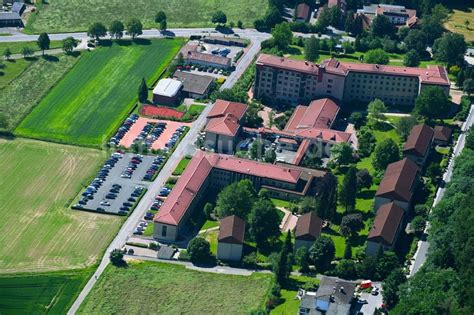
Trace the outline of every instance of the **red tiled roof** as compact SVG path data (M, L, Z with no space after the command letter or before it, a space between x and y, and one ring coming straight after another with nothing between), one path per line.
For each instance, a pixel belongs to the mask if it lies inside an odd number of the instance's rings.
M430 147L433 137L434 132L432 128L425 124L420 124L413 127L405 143L404 148L404 153L413 154L424 157Z
M393 245L395 241L395 237L398 229L402 221L404 214L404 210L395 204L396 203L391 202L383 205L378 208L377 214L375 218L374 223L369 233L368 238L369 241L380 241L388 245Z
M295 233L295 237L296 239L313 241L320 236L322 227L322 220L317 216L315 212L309 212L299 217L297 221Z
M242 174L248 175L296 184L302 175L302 171L283 166L264 163L243 159L221 154L209 153L198 151L186 168L173 189L155 217L153 221L177 226L188 209L194 198L198 193L213 168L216 168Z
M286 131L294 131L302 129L312 128L327 129L331 127L339 111L339 106L333 101L327 98L322 98L324 99L315 100L310 103L309 106L297 106L284 129Z
M246 104L236 102L232 102L218 99L214 104L211 110L207 116L208 119L223 116L227 114L231 114L239 120L243 117L248 107Z
M314 75L318 75L319 71L319 67L315 64L310 62L298 60L293 60L288 58L280 57L272 55L264 54L260 54L256 62L257 66L261 65L262 66L267 66L286 70L302 72Z
M445 68L435 65L430 65L426 68L418 68L394 66L357 63L341 62L332 58L322 62L321 67L325 68L330 73L346 75L351 71L378 74L383 74L418 77L421 83L426 84L443 85L448 86L450 85L446 70Z
M225 115L227 116L214 118L209 120L208 124L206 126L205 131L210 132L217 134L229 136L235 136L240 127L240 125L236 118L230 114Z
M183 117L185 113L170 108L157 106L149 105L145 105L141 108L140 113L145 116L155 117L166 118L175 118L179 119Z
M246 225L244 220L237 216L233 215L224 218L220 220L220 223L218 240L220 243L243 244L244 242L245 227Z
M308 20L310 11L310 7L305 3L301 3L297 6L296 11L296 18L306 20Z
M308 139L304 139L301 143L298 149L292 162L292 164L297 165L299 165L303 159L305 155L305 154L308 149L310 145L310 141Z
M444 126L442 126L437 125L434 129L434 139L440 141L448 142L450 140L452 133L452 129L448 127Z
M296 145L297 143L297 141L293 139L284 138L280 138L279 137L278 142L283 143L292 144Z
M408 158L404 158L403 160L392 163L388 165L383 178L375 195L377 197L381 197L408 202L412 199L412 191L417 175L420 170L416 164Z

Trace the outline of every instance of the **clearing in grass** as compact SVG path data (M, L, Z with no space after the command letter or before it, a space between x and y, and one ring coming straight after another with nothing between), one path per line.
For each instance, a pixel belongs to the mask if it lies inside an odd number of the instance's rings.
M12 130L17 127L21 121L31 110L65 74L72 68L79 58L73 56L59 55L46 58L33 58L28 61L20 59L9 61L5 61L6 66L4 70L6 74L4 77L0 77L0 113L3 112L7 119L7 129Z
M0 313L5 314L41 314L45 313L54 314L60 314L69 308L93 272L93 267L85 269L42 273L33 273L11 274L0 275Z
M109 265L84 302L79 310L78 314L109 314L113 313L130 314L140 313L145 314L181 314L184 310L189 313L198 314L248 314L251 310L263 307L266 295L270 288L272 280L272 274L259 274L255 273L250 276L227 275L190 270L180 265L149 262L133 262L126 268L119 268ZM144 302L136 297L151 297Z
M72 268L83 268L96 262L119 229L123 219L119 217L74 210L69 209L70 202L90 180L106 156L105 152L89 149L23 139L18 139L13 141L0 140L0 218L0 273L61 270Z
M107 1L97 0L52 0L45 4L38 4L38 11L31 16L27 25L27 31L37 33L45 31L51 33L62 32L85 31L94 22L100 21L108 27L113 20L121 20L125 22L131 17L140 18L145 28L156 28L157 24L154 21L155 14L161 9L166 13L168 28L184 27L188 28L207 27L216 26L210 22L212 14L217 10L222 10L227 16L227 21L237 24L238 20L242 21L246 27L253 27L253 21L263 17L268 6L268 0L236 0L232 1L214 0L137 0L133 1L111 0ZM244 9L246 14L241 14Z
M56 142L98 147L113 133L132 108L137 97L137 90L142 78L146 78L150 84L161 74L168 64L177 53L184 41L183 39L174 39L152 40L141 39L134 42L126 41L114 42L108 47L101 47L92 52L85 52L75 67L53 88L33 111L25 119L15 131L19 136L48 140Z

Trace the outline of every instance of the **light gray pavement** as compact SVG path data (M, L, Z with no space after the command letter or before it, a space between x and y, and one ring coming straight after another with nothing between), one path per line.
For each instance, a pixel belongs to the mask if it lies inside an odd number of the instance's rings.
M445 172L443 176L443 181L447 184L451 179L454 167L455 159L462 151L465 145L466 134L465 133L474 123L474 105L472 105L468 116L461 129L462 131L454 148L452 156L450 159L448 167ZM410 267L410 272L409 276L414 275L422 266L426 260L426 256L429 246L429 244L426 237L424 239L419 241L417 250L414 256L414 260ZM437 191L432 207L435 207L440 201L443 197L445 192L445 187L440 187ZM427 237L429 226L429 221L426 227L424 233Z
M120 248L125 244L127 239L131 234L153 202L155 197L179 162L184 156L195 152L194 142L206 122L206 117L213 106L207 106L191 127L189 131L179 144L176 149L162 169L154 182L150 184L146 193L134 211L123 225L118 233L105 252L103 257L98 267L81 292L69 310L67 314L75 314L84 300L91 290L109 263L109 254L113 249ZM261 37L269 34L263 34L250 30L241 30L241 37L246 37L242 34L251 34L252 45L245 55L243 56L236 69L221 87L223 89L232 87L245 70L250 64L260 50L260 43L267 37ZM73 34L50 34L50 39L61 39L61 36L73 36L76 38L75 34L83 35L86 33L77 33ZM199 34L198 30L188 30L180 32L175 32L183 35L176 36L188 36L192 34ZM160 32L151 30L143 32L155 34ZM6 36L9 38L15 37L13 36ZM35 36L33 35L23 35L26 36Z

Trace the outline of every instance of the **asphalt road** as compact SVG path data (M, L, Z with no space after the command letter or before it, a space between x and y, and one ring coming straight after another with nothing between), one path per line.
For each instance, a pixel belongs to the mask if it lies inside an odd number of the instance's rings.
M75 314L84 300L100 277L110 261L109 254L113 249L122 248L126 241L140 221L153 202L160 189L171 175L173 171L179 162L184 156L195 152L194 142L206 122L206 118L213 105L208 105L191 127L189 131L179 144L174 152L162 169L154 182L150 184L146 193L131 215L127 219L114 239L108 247L98 267L93 275L89 280L71 307L67 314ZM241 59L235 70L221 87L223 89L232 87L245 70L250 64L260 50L260 44L262 40L266 39L269 35L250 30L239 30L242 37L247 37L252 41L252 45ZM73 34L50 34L51 40L60 39L65 36L73 36L79 38L86 33L75 33ZM188 36L199 33L199 30L188 30L181 31L175 30L176 36ZM151 30L152 31L144 31L145 38L145 33L157 35L160 32ZM21 35L21 37L27 36L29 38L34 35ZM7 36L10 38L15 36ZM0 37L0 41L4 38ZM250 36L243 36L247 34Z
M446 170L443 176L444 183L448 183L451 179L453 171L455 158L461 153L465 145L465 140L466 136L465 132L474 124L474 105L471 105L471 109L467 118L465 122L462 127L463 132L459 137L453 151L453 154L449 162L448 168ZM422 266L426 260L426 256L429 246L429 244L425 236L424 240L419 241L417 250L414 256L414 261L411 266L410 276L413 276ZM445 188L440 187L437 192L432 207L435 207L440 201L443 197L445 192ZM430 227L428 222L424 233L426 237Z

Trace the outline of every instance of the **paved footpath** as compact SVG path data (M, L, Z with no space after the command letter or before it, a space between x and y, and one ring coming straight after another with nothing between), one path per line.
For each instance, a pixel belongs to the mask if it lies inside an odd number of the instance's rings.
M207 116L213 105L207 106L191 127L189 131L179 144L174 152L162 169L154 182L148 188L147 192L122 227L105 252L103 257L97 269L93 275L89 280L71 307L67 314L75 314L80 306L104 271L110 261L109 254L113 249L122 248L126 241L140 221L153 202L155 197L179 162L184 156L195 152L194 142L197 138L198 134L205 125ZM253 30L238 30L242 37L246 37L245 34L249 34L249 38L252 42L251 47L241 59L235 70L221 87L223 89L232 87L245 70L251 63L260 50L260 44L262 40L268 38L268 34L259 33ZM183 31L174 30L176 35L189 37L189 35L199 33L199 30L188 29ZM50 34L50 38L54 40L63 36L71 36L80 39L78 35L82 36L86 33L75 33L71 34ZM152 33L158 37L162 36L158 31L154 30L144 31L144 35ZM37 36L33 35L22 35L22 39L26 36ZM16 36L8 36L9 39Z

